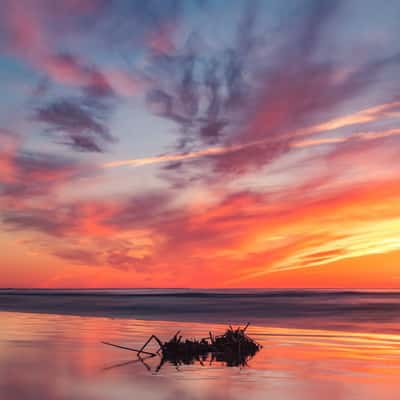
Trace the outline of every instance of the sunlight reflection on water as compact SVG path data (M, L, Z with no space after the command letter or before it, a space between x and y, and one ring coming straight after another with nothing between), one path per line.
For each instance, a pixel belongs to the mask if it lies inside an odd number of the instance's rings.
M134 362L135 354L101 345L100 341L104 340L132 347L140 347L151 333L156 333L163 340L169 339L179 328L187 337L204 337L210 330L221 334L226 327L222 325L163 321L152 321L2 312L0 316L0 399L9 400L72 400L88 399L93 400L138 398L149 399L283 399L394 399L400 387L398 376L400 369L400 335L278 328L250 327L248 333L265 347L251 360L246 368L228 368L219 363L184 365L178 368L169 364L164 365L159 374L153 372L159 362L158 358L146 360L151 372L142 364Z

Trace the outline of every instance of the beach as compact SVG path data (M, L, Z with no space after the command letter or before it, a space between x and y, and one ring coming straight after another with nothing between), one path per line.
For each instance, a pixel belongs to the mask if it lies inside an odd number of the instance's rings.
M178 304L187 311L189 303L192 312L199 304L198 296L187 295L182 302L181 294L166 293L170 300L169 306L172 312L162 319L157 313L148 312L148 319L135 318L116 312L116 316L108 315L76 315L72 312L39 312L39 303L43 309L43 298L39 295L34 313L35 300L25 304L32 312L5 311L6 302L1 300L0 327L0 398L9 400L124 399L130 398L161 399L269 399L394 399L400 387L397 376L400 366L400 344L399 323L384 312L389 298L396 299L397 293L350 295L352 304L375 305L381 303L381 325L371 320L367 323L361 315L353 314L353 321L345 324L343 318L329 324L324 315L318 320L318 314L298 316L291 319L297 323L287 323L291 318L268 317L267 310L264 319L259 315L248 329L248 334L263 345L263 349L252 358L245 367L229 367L218 361L176 366L166 362L158 372L159 356L138 363L135 353L102 345L101 340L139 349L151 334L156 334L163 340L167 340L179 330L187 337L204 337L208 332L223 333L229 318L233 324L238 316L219 314L220 323L215 323L219 313L214 312L208 319L200 313L189 318L179 312ZM97 308L97 314L102 314L101 295L105 304L113 295L118 297L117 303L149 304L151 310L157 297L164 304L165 294L152 292L135 300L135 293L95 293L74 293L79 297L84 309ZM50 304L56 296L62 296L64 308L69 304L64 294L45 293ZM229 293L230 302L246 303L243 297L249 294L236 294L239 300L231 300L235 293ZM261 299L257 295L255 301L247 297L247 308L251 311L253 302L259 304ZM337 296L336 304L350 302L343 298L348 295ZM206 292L208 301L221 301ZM311 296L313 304L321 304L321 300L315 300L315 293ZM312 302L303 292L303 303ZM314 320L313 326L307 326L307 317ZM282 303L288 300L281 293L278 297ZM245 317L253 320L250 311ZM97 303L89 296L97 296Z

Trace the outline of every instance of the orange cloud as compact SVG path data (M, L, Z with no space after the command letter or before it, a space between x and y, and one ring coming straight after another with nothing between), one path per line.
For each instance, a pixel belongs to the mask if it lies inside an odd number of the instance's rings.
M120 201L84 202L64 210L59 206L53 211L44 212L35 220L32 214L20 223L50 235L46 242L54 248L53 254L66 263L83 265L74 274L77 282L87 274L85 267L107 268L109 279L113 280L112 266L128 270L126 285L132 284L128 277L135 276L136 285L150 275L157 277L151 283L166 286L276 286L306 286L321 285L325 276L331 276L325 282L331 286L347 286L345 261L361 258L368 273L373 275L377 287L382 285L389 279L373 264L379 255L393 254L400 249L398 204L400 204L400 183L397 179L384 182L374 182L349 186L338 191L327 190L311 196L304 194L302 184L291 191L289 196L274 197L267 193L246 192L225 196L223 200L206 205L181 209L179 213L165 210L160 199L131 200L125 203ZM336 280L332 268L336 265L344 266ZM349 269L348 276L353 285L358 284ZM277 281L280 276L285 278L281 285ZM312 278L314 269L319 279ZM62 286L62 279L57 281L57 285Z
M366 168L377 170L385 161L390 162L394 148L385 149L368 146L369 141L365 140L362 147L347 144L324 156L321 160L329 160L329 171L319 170L309 176L305 176L296 184L258 192L248 191L231 192L219 186L218 195L204 203L189 202L185 207L174 204L174 193L157 193L126 198L111 198L60 203L54 200L45 207L8 210L3 217L4 223L16 229L34 231L47 236L46 242L54 255L68 263L105 268L111 267L130 269L143 276L157 273L161 285L178 284L184 286L208 286L215 281L217 286L245 286L250 282L259 281L268 286L268 277L280 271L293 278L287 279L286 285L295 285L294 279L300 274L298 270L319 268L350 259L394 252L399 248L398 232L400 228L399 204L400 200L400 181L397 173L371 178L367 176L345 180L341 168L354 164L361 154ZM29 170L30 181L42 183L64 180L65 167L51 171L53 163L22 159L18 170L33 162L34 169ZM379 269L376 278L379 283Z

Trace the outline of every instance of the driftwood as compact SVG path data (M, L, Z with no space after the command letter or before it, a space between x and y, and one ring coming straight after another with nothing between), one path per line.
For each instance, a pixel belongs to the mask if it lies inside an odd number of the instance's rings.
M247 361L255 355L260 350L262 346L246 334L249 323L243 328L234 329L230 325L223 335L215 336L210 332L208 337L199 340L195 339L183 339L179 330L168 342L162 342L156 335L151 335L149 338L139 350L106 342L102 343L112 346L136 352L139 359L143 361L141 354L146 355L150 358L160 355L161 359L160 363L156 370L158 372L165 362L169 362L178 367L183 364L191 364L197 361L202 365L209 360L211 364L214 361L224 362L228 366L243 366L247 365ZM148 346L151 341L155 341L159 347L156 352L150 352L143 350Z
M118 345L102 341L104 342L100 342L103 344L118 348L130 351L135 352L139 354L142 353L151 356L156 356L156 353L147 352L142 350L139 350L123 346Z

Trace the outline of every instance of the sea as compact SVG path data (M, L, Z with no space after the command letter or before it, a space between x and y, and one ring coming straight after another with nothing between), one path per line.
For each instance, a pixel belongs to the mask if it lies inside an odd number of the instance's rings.
M0 293L0 400L18 400L189 399L274 399L281 400L399 399L400 388L400 290L347 290L195 289L101 289L92 290L2 289ZM207 337L209 333L222 334L230 325L234 328L248 324L246 333L262 345L262 349L242 365L231 365L223 360L210 358L178 363L162 362L159 356L139 360L135 352L104 345L104 341L128 348L140 348L153 333L163 341L171 338L179 330L184 337L195 338ZM156 351L155 343L150 343L148 351Z

